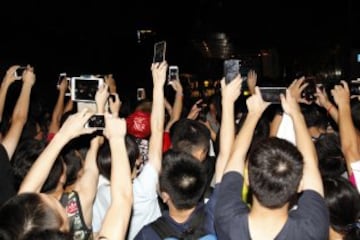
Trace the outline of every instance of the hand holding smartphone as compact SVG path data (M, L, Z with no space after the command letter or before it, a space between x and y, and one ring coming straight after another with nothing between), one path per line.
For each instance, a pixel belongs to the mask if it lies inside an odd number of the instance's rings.
M20 79L22 78L22 75L24 71L26 68L26 66L21 66L17 68L14 74L15 74L15 78Z
M161 42L156 42L154 45L153 62L154 63L160 63L164 61L165 61L166 49L166 41L159 41Z

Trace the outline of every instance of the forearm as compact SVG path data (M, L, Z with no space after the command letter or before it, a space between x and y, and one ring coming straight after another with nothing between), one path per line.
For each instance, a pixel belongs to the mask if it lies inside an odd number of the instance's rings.
M29 108L30 100L32 85L28 83L24 82L18 99L14 108L14 110L12 116L12 121L19 121L23 122L24 125L27 120L28 112Z
M222 103L222 122L220 128L220 148L218 156L216 163L215 176L215 182L217 183L221 181L225 168L230 156L232 146L234 142L235 135L234 116L234 107L233 103L225 100Z
M151 135L149 145L149 160L153 165L158 172L160 171L161 167L162 146L163 142L164 117L164 99L163 86L154 86L153 93L153 99L151 115Z
M49 128L49 132L56 133L60 127L60 123L62 115L64 111L64 106L65 92L60 90L58 98L53 111L52 116L51 122Z
M174 103L172 112L170 121L174 122L180 119L181 114L183 106L183 93L181 92L176 92L175 100Z
M10 85L11 84L7 82L3 82L1 85L0 92L0 121L1 123L2 119L5 103L7 92Z
M253 135L257 124L262 114L256 113L248 113L239 133L238 134L235 140L234 145L232 149L233 151L230 157L229 163L227 165L225 172L236 171L243 175L244 171L245 162L246 156L251 144Z
M110 142L111 153L112 159L111 182L111 203L104 220L102 226L99 236L103 236L109 239L124 239L127 230L130 217L131 210L133 198L132 193L132 188L130 168L128 158L126 152L124 139L111 139Z
M303 189L311 189L316 191L323 196L323 188L322 184L321 177L318 167L317 155L315 147L308 130L303 116L300 111L297 113L291 116L293 120L294 124L295 133L296 139L296 143L297 147L302 154L304 163L303 178Z
M339 119L339 114L338 110L336 106L329 102L330 103L328 103L324 106L326 110L328 115L336 122L334 123L338 123Z
M50 172L51 169L58 155L63 147L67 142L67 138L60 134L56 134L54 138L49 143L41 154L33 164L23 181L18 192L18 193L29 192L37 192L39 193Z
M351 163L360 159L360 156L358 146L358 141L356 129L355 129L351 114L351 109L350 104L340 104L339 107L339 129L341 145L341 148L346 160L348 170L350 174L352 170L350 166Z

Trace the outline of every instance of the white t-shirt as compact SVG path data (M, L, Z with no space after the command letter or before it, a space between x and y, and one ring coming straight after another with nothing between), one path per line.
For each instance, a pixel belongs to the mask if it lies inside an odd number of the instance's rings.
M141 229L144 226L154 221L161 216L161 212L158 200L157 189L158 180L159 176L157 172L151 164L147 163L139 175L133 180L133 208L129 226L129 232L128 239L132 240ZM99 186L93 209L93 217L92 226L94 232L99 232L101 225L111 201L111 193L109 184L104 183Z

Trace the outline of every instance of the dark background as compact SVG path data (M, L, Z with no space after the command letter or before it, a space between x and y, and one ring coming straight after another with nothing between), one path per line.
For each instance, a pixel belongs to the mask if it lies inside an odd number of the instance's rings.
M47 105L52 106L56 92L57 75L61 72L66 72L70 75L114 73L120 95L134 97L138 86L151 89L151 80L150 67L154 42L165 39L168 43L167 58L168 63L179 65L181 73L188 73L196 79L220 78L222 74L222 62L225 58L246 56L258 65L249 67L258 67L260 81L283 81L291 79L300 71L315 73L321 71L330 72L341 68L341 78L349 79L358 76L357 66L353 59L360 46L359 28L360 24L360 1L351 0L319 1L257 1L205 0L181 1L98 1L94 0L86 1L42 1L9 1L1 4L0 24L2 32L0 42L0 69L2 76L10 65L29 63L35 67L37 78L35 93L41 98L47 99ZM272 57L267 66L276 69L266 77L263 73L263 58L257 60L256 56L264 56L270 54ZM139 36L137 30L151 29L151 33L143 33Z

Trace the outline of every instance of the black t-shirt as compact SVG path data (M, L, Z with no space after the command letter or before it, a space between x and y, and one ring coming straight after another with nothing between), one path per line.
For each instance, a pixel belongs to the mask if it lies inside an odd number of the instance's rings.
M250 240L251 238L249 230L248 215L250 210L245 202L242 201L241 196L243 182L243 178L239 173L233 172L225 174L220 184L219 195L215 210L215 223L217 234L219 239L239 239ZM322 197L317 192L310 190L306 190L300 197L296 205L296 209L289 212L289 217L282 229L275 238L277 240L285 240L289 239L294 240L305 240L309 239L324 240L328 240L329 222L329 215L327 207Z
M6 150L2 144L0 144L0 206L11 197L16 195L16 191L14 186L14 177L13 170L10 164L9 158Z

